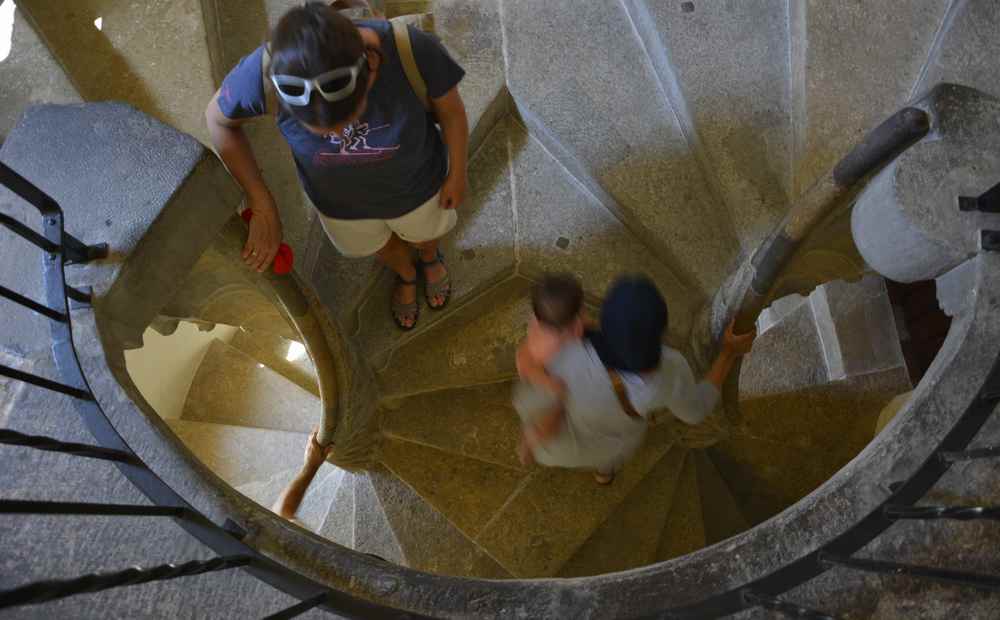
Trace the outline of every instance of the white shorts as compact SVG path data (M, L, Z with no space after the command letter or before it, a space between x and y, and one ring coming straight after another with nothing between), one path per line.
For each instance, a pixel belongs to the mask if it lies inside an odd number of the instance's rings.
M453 229L457 222L457 213L455 209L446 210L439 207L439 193L416 209L398 218L385 220L373 219L348 220L329 218L320 214L320 221L329 239L341 254L347 257L360 257L371 256L384 247L393 233L406 242L419 243L438 239Z

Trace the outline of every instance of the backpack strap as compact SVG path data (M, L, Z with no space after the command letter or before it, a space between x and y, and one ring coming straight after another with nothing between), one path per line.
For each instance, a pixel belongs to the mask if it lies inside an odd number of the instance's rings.
M626 390L619 373L615 370L607 369L608 374L615 394L620 404L627 415L632 418L639 419L643 418L635 409L628 397Z
M427 110L431 110L426 84L420 72L413 52L411 39L407 23L403 20L392 19L391 23L397 49L401 62L403 70L416 96Z
M265 113L278 114L279 106L277 96L274 85L270 79L269 70L271 62L270 45L266 44L263 51L261 65L262 84L265 100Z

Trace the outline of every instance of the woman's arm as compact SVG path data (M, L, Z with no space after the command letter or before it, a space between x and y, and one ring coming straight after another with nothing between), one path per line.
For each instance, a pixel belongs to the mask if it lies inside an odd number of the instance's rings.
M750 351L756 335L756 329L746 334L736 335L733 330L735 322L731 322L724 331L723 344L720 352L706 376L705 380L712 384L721 391L722 387L736 360Z
M725 333L721 350L703 381L696 383L691 369L685 360L680 360L669 370L671 385L663 403L673 415L688 424L695 425L700 423L713 412L721 396L721 389L737 358L749 352L756 334L753 332L738 336L733 333L733 325L729 324Z
M289 484L275 503L272 510L284 518L289 519L294 517L301 503L303 498L316 474L326 458L329 448L323 448L316 442L317 432L314 430L309 436L302 468L296 476Z
M241 126L247 119L230 119L223 114L218 104L219 93L217 91L205 110L206 121L213 146L227 168L246 194L248 207L252 210L254 216L250 223L250 233L242 255L247 265L261 273L270 265L278 251L282 236L282 227L275 202L263 179L249 142Z
M469 128L465 107L456 85L440 98L432 99L432 107L442 131L444 141L449 151L449 171L441 189L440 202L442 208L451 209L459 207L464 200L466 189Z

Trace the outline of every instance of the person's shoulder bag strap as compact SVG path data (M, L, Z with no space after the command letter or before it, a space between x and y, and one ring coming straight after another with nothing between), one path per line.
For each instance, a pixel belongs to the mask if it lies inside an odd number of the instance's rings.
M395 19L390 20L393 31L396 45L404 73L418 99L429 112L432 108L429 101L426 83L421 74L414 55L408 25L411 20ZM424 14L423 18L430 19L430 14Z
M263 50L261 64L262 83L265 99L265 113L277 115L279 110L277 96L274 86L270 79L270 74L269 70L271 59L269 44L266 44Z
M619 402L626 414L630 417L637 419L642 419L642 417L634 408L629 399L620 375L616 370L608 369L607 371L615 394Z

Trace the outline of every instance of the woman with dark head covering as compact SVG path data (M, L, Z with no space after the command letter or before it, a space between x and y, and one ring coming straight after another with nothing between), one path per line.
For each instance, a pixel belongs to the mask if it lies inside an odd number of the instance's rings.
M712 412L719 402L721 386L737 358L749 351L755 334L733 335L731 325L726 331L721 352L703 381L696 383L690 366L679 352L662 343L668 320L668 306L653 283L644 276L625 276L613 283L602 305L599 331L588 332L583 340L566 345L547 370L566 384L565 406L559 406L550 392L525 384L518 385L513 402L524 423L523 460L533 460L544 465L574 468L592 468L599 483L608 484L627 459L640 447L648 426L648 416L652 411L668 408L673 415L689 424L698 424Z

